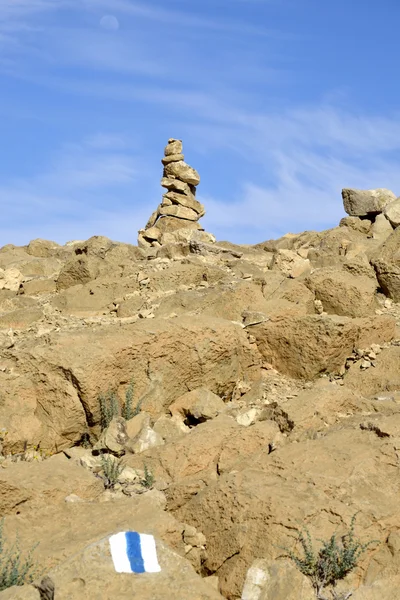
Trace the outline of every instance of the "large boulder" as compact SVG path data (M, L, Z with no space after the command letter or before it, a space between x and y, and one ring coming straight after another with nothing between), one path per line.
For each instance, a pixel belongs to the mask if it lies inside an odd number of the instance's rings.
M306 284L314 293L317 300L321 301L324 311L330 314L352 317L366 316L374 313L377 306L375 294L378 283L367 276L356 276L352 275L348 272L336 269L322 268L314 271L306 280Z
M44 504L48 506L62 502L64 498L73 493L77 495L83 500L95 500L104 490L102 481L96 478L90 473L70 460L63 453L52 456L41 462L37 462L40 452L33 453L34 460L15 463L5 462L6 467L0 470L0 515L25 513L30 509L36 510Z
M400 198L398 198L387 205L386 205L384 210L384 214L387 219L394 228L398 227L400 224Z
M223 397L229 396L239 378L255 378L261 359L254 344L250 343L242 327L225 320L206 317L183 317L172 320L154 319L117 327L104 326L51 333L43 341L34 339L23 348L11 351L15 361L12 374L0 373L0 378L5 380L0 397L0 419L9 432L7 443L16 449L27 440L31 443L42 441L43 448L66 447L78 441L87 428L99 422L99 395L115 388L123 398L128 381L135 381L135 403L141 400L142 409L159 416L178 397L188 390L206 386L211 391Z
M400 301L400 227L397 227L387 239L373 260L374 265L379 283L384 293L397 302Z
M389 190L382 188L371 190L348 189L346 188L342 190L342 195L344 207L345 210L349 215L358 217L372 215L382 212L385 207L396 198L395 194Z
M167 177L174 177L185 183L189 184L193 186L197 186L200 182L200 177L197 171L182 160L177 162L172 162L166 165L164 170Z
M240 598L246 573L256 559L274 560L283 554L282 547L294 548L297 531L303 525L307 525L314 540L327 539L335 532L341 533L348 529L352 516L359 510L363 510L356 520L356 534L363 541L373 540L384 541L391 530L400 529L400 522L397 509L398 495L396 472L396 451L391 444L396 444L398 432L381 437L372 430L356 430L350 426L329 432L318 438L284 446L271 454L266 448L235 465L234 469L200 491L177 511L177 517L203 530L207 540L207 558L204 568L219 575L221 593L230 600ZM363 570L348 577L348 590L358 587L376 546L371 546L361 559ZM399 573L399 566L391 552L381 554L375 566L375 579L379 579L383 567L391 565L394 573Z
M368 319L353 320L347 317L333 316L305 315L307 316L281 317L271 318L269 321L252 326L252 333L256 339L258 347L265 360L273 365L281 372L287 375L300 378L311 379L321 374L340 371L344 365L346 358L352 354L354 348L360 346L362 341L362 347L372 344L393 339L395 331L395 320L389 317L376 317Z
M90 502L63 503L56 506L46 505L20 515L7 517L4 526L4 532L7 539L14 539L17 530L21 548L30 548L39 541L34 557L55 584L55 598L81 599L83 593L93 600L101 600L105 598L132 598L132 594L144 600L163 600L170 596L172 589L175 598L182 600L217 600L221 597L216 589L198 575L188 561L183 557L185 550L183 538L186 527L161 509L157 497L159 493L148 492L139 496L123 499L116 499L106 504ZM116 573L111 557L109 543L109 536L120 531L134 531L155 535L157 556L161 569L160 573L130 574ZM39 600L39 594L31 585L11 588L0 593L0 599L27 600L33 597Z

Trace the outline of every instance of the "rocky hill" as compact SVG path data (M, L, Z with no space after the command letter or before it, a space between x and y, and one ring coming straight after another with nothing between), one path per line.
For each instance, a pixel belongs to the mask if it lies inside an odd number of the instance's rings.
M342 190L345 215L338 227L322 232L306 231L250 246L218 241L200 225L205 208L195 198L199 174L184 162L181 141L170 139L165 151L162 185L167 191L138 238L138 247L97 236L61 245L37 238L24 247L9 245L0 248L0 512L4 517L4 535L11 540L17 530L22 550L40 542L34 553L42 574L51 575L57 600L129 598L174 600L312 600L316 595L310 583L283 554L282 547L295 548L298 526L306 525L315 539L346 531L357 512L356 530L361 539L380 541L364 551L359 564L340 585L352 590L354 600L394 600L400 597L400 559L400 201L390 190ZM107 540L119 530L154 534L162 572L137 575L115 573ZM53 595L29 584L0 591L0 599L51 599Z

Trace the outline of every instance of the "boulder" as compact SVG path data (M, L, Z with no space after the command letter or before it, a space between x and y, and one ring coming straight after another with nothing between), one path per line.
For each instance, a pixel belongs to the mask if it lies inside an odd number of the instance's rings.
M126 426L126 421L121 417L114 417L107 428L102 432L100 437L93 449L99 452L110 452L117 456L124 454L124 450L128 440L128 436Z
M0 269L0 289L3 290L3 289L12 291L16 292L19 290L20 286L27 278L15 267L10 268L5 270Z
M311 269L310 261L301 257L295 252L291 250L281 249L275 252L273 258L271 266L271 270L279 270L286 276L292 278L296 278L302 275L309 273Z
M169 177L163 177L161 180L161 186L164 187L170 191L177 192L183 195L189 196L192 192L192 188L186 183L175 178Z
M400 360L400 346L394 346L383 350L374 361L374 367L365 370L361 369L361 360L354 363L348 370L344 380L347 387L356 390L365 396L370 397L376 394L386 394L400 389L400 372L399 368Z
M384 208L396 198L395 194L389 190L382 188L371 190L348 189L346 188L342 190L343 203L345 211L351 216L361 217L382 212Z
M191 209L198 213L199 217L204 216L205 212L204 205L197 201L193 195L189 192L188 194L173 192L175 191L168 191L162 198L169 200L174 204L180 205Z
M374 313L377 306L375 294L377 286L377 282L366 276L354 276L347 272L329 268L316 269L312 274L308 276L305 282L308 288L315 294L315 298L322 302L323 310L328 313L344 316L353 317L365 316Z
M281 372L289 376L310 379L325 373L339 372L344 365L346 358L352 354L354 348L359 346L361 338L364 343L369 339L369 343L379 343L380 338L385 337L387 342L393 338L395 330L395 323L393 319L382 318L381 322L378 317L357 321L347 317L314 315L284 318L280 317L272 318L266 322L252 326L252 333L256 339L258 348L265 360L270 363Z
M98 262L95 258L89 258L84 255L79 255L66 263L61 270L57 279L57 289L62 290L80 284L84 284L95 279L100 273Z
M184 159L184 155L182 154L170 154L162 158L162 164L165 165L169 164L173 162L183 161Z
M60 245L53 241L46 240L38 238L29 242L29 243L26 247L26 252L30 255L36 257L43 258L47 258L59 255L59 254L62 249Z
M84 500L94 500L104 489L101 480L94 478L90 472L77 465L74 461L70 460L63 454L58 454L39 462L35 461L29 462L8 463L7 467L0 470L0 514L5 515L25 513L32 509L36 510L40 507L59 504L67 496L72 493L79 495Z
M225 404L221 398L206 388L198 388L183 395L172 403L169 408L172 415L179 415L190 424L199 424L215 417L225 408Z
M118 327L100 326L69 331L51 332L43 339L33 339L21 349L12 350L22 368L18 367L10 374L0 372L1 389L0 394L0 419L9 432L7 443L10 448L19 449L26 441L41 440L43 448L51 449L57 446L60 450L78 441L88 425L95 425L100 419L99 395L110 389L121 390L121 397L125 392L126 382L135 379L135 397L142 400L142 409L158 417L178 397L188 390L206 386L211 391L222 396L229 396L239 376L254 378L261 360L255 345L250 343L242 327L225 320L202 316L196 319L184 317L171 320L163 319L141 320L134 324L122 324Z
M180 140L174 139L172 138L168 140L168 143L164 151L165 156L175 155L177 154L181 154L183 149L182 141Z
M363 511L356 521L356 535L363 541L385 539L389 532L399 528L400 522L395 508L398 494L394 463L382 460L386 451L396 457L396 451L388 446L396 439L381 438L372 431L355 430L350 427L330 432L319 438L286 445L271 453L265 448L236 464L234 469L220 477L216 482L205 487L177 510L176 515L185 522L202 529L207 539L207 557L204 566L209 573L216 573L219 577L221 593L231 600L240 597L247 572L256 559L275 560L282 555L282 547L293 548L298 535L296 531L306 524L313 540L328 539L335 531L339 535L348 529L352 516L359 510ZM347 578L346 589L354 589L361 584L358 571ZM372 545L362 557L360 563L364 573L375 549ZM391 564L392 557L386 557L384 564Z
M196 186L200 183L200 177L198 173L195 169L191 167L183 161L173 162L165 166L164 170L166 177L174 177L180 180L185 183Z
M400 197L386 205L384 209L384 214L388 221L389 221L393 228L397 228L400 224Z
M339 227L347 227L364 234L368 234L371 228L371 221L367 218L362 219L358 217L354 216L348 216L343 218L342 218L339 224Z
M257 559L251 566L247 573L242 593L241 600L315 600L315 592L310 580L302 574L294 564L286 560L275 560Z
M374 222L371 227L372 237L380 242L384 242L389 236L392 233L393 229L392 225L383 213L379 213L376 217Z
M199 576L184 555L185 549L183 538L185 526L159 508L157 495L148 492L129 498L115 499L104 504L87 502L63 503L58 506L43 505L35 511L20 515L7 517L4 526L5 536L14 539L16 530L22 548L31 548L36 542L41 541L33 556L55 584L55 598L81 599L83 593L94 600L109 598L130 599L133 593L143 600L161 600L169 597L172 589L176 598L180 600L216 600L221 597L217 591ZM116 573L110 554L109 536L120 531L134 531L155 535L157 556L161 569L160 573L130 574ZM36 600L39 600L39 594L31 585L11 588L0 593L0 598L26 599L34 591Z
M179 219L183 219L191 221L197 221L199 217L198 213L191 209L192 208L187 208L183 206L175 205L170 206L161 206L159 210L159 214L163 216L175 217Z
M400 301L400 228L396 228L383 244L377 256L373 259L373 263L379 283L384 293L397 302Z

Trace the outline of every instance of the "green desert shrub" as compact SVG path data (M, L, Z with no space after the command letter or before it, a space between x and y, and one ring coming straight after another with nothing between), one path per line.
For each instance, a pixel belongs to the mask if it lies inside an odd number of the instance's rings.
M144 476L142 480L142 484L145 488L150 489L151 489L155 482L155 478L153 474L149 469L145 463L144 464Z
M102 466L104 477L104 487L107 489L112 489L118 482L120 476L125 466L121 459L116 459L115 456L102 454L101 458Z
M4 531L4 518L0 522L0 591L1 591L13 586L21 586L27 583L31 583L38 575L38 568L36 562L33 558L33 554L38 544L34 545L28 552L22 553L18 539L11 545L5 540Z
M119 408L119 400L117 395L115 391L109 390L106 394L102 394L99 396L100 412L100 424L102 430L106 429L109 425L114 417L119 416L120 409Z
M107 428L114 417L122 416L125 420L129 420L140 413L141 407L141 400L139 400L135 407L133 406L134 388L134 381L132 379L125 393L125 401L121 408L120 401L115 390L109 390L107 393L99 395L100 415L100 421L101 429L103 430Z
M301 546L302 554L298 555L285 547L286 556L292 560L299 570L311 580L318 600L329 600L323 595L326 588L330 587L331 599L336 600L347 600L353 592L346 592L338 593L336 589L337 583L342 580L357 567L359 559L369 546L377 542L373 540L363 543L355 537L354 532L356 514L352 518L349 531L338 539L336 533L328 540L318 540L322 543L318 550L314 549L314 545L308 529L303 526L303 531L299 531L298 540Z

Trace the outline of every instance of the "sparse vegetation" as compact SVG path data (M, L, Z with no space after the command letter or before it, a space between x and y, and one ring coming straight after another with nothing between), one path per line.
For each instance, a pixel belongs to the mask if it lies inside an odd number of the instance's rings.
M319 550L315 552L309 530L305 527L299 533L298 540L302 546L303 556L297 555L292 551L284 547L286 554L295 564L299 570L311 580L318 600L329 600L324 594L327 587L331 587L330 593L333 600L346 600L351 597L352 592L337 592L336 587L338 581L342 580L357 567L359 559L369 546L377 542L373 540L363 543L355 537L354 532L356 513L352 518L349 531L338 540L335 533L329 540L319 540L323 543Z
M111 455L107 455L103 454L101 457L103 471L104 477L104 485L106 489L112 489L118 482L118 480L125 466L121 459L118 459Z
M108 427L113 418L121 415L127 421L131 419L135 416L140 413L142 400L138 401L135 407L133 406L134 388L134 381L132 379L127 388L125 395L125 401L121 408L120 403L116 390L110 390L105 394L99 395L100 415L100 423L102 431Z
M1 591L13 586L21 586L26 583L31 583L38 575L38 568L36 563L33 559L33 554L38 544L34 545L23 557L20 547L18 537L12 545L8 545L4 536L4 518L0 522L0 591Z
M132 379L126 391L125 396L125 402L122 411L122 415L127 421L131 419L139 413L141 409L141 400L137 403L136 407L133 407L134 385L134 381Z
M145 463L144 464L144 476L142 480L142 484L145 488L150 489L152 488L155 482L155 478L154 476Z

